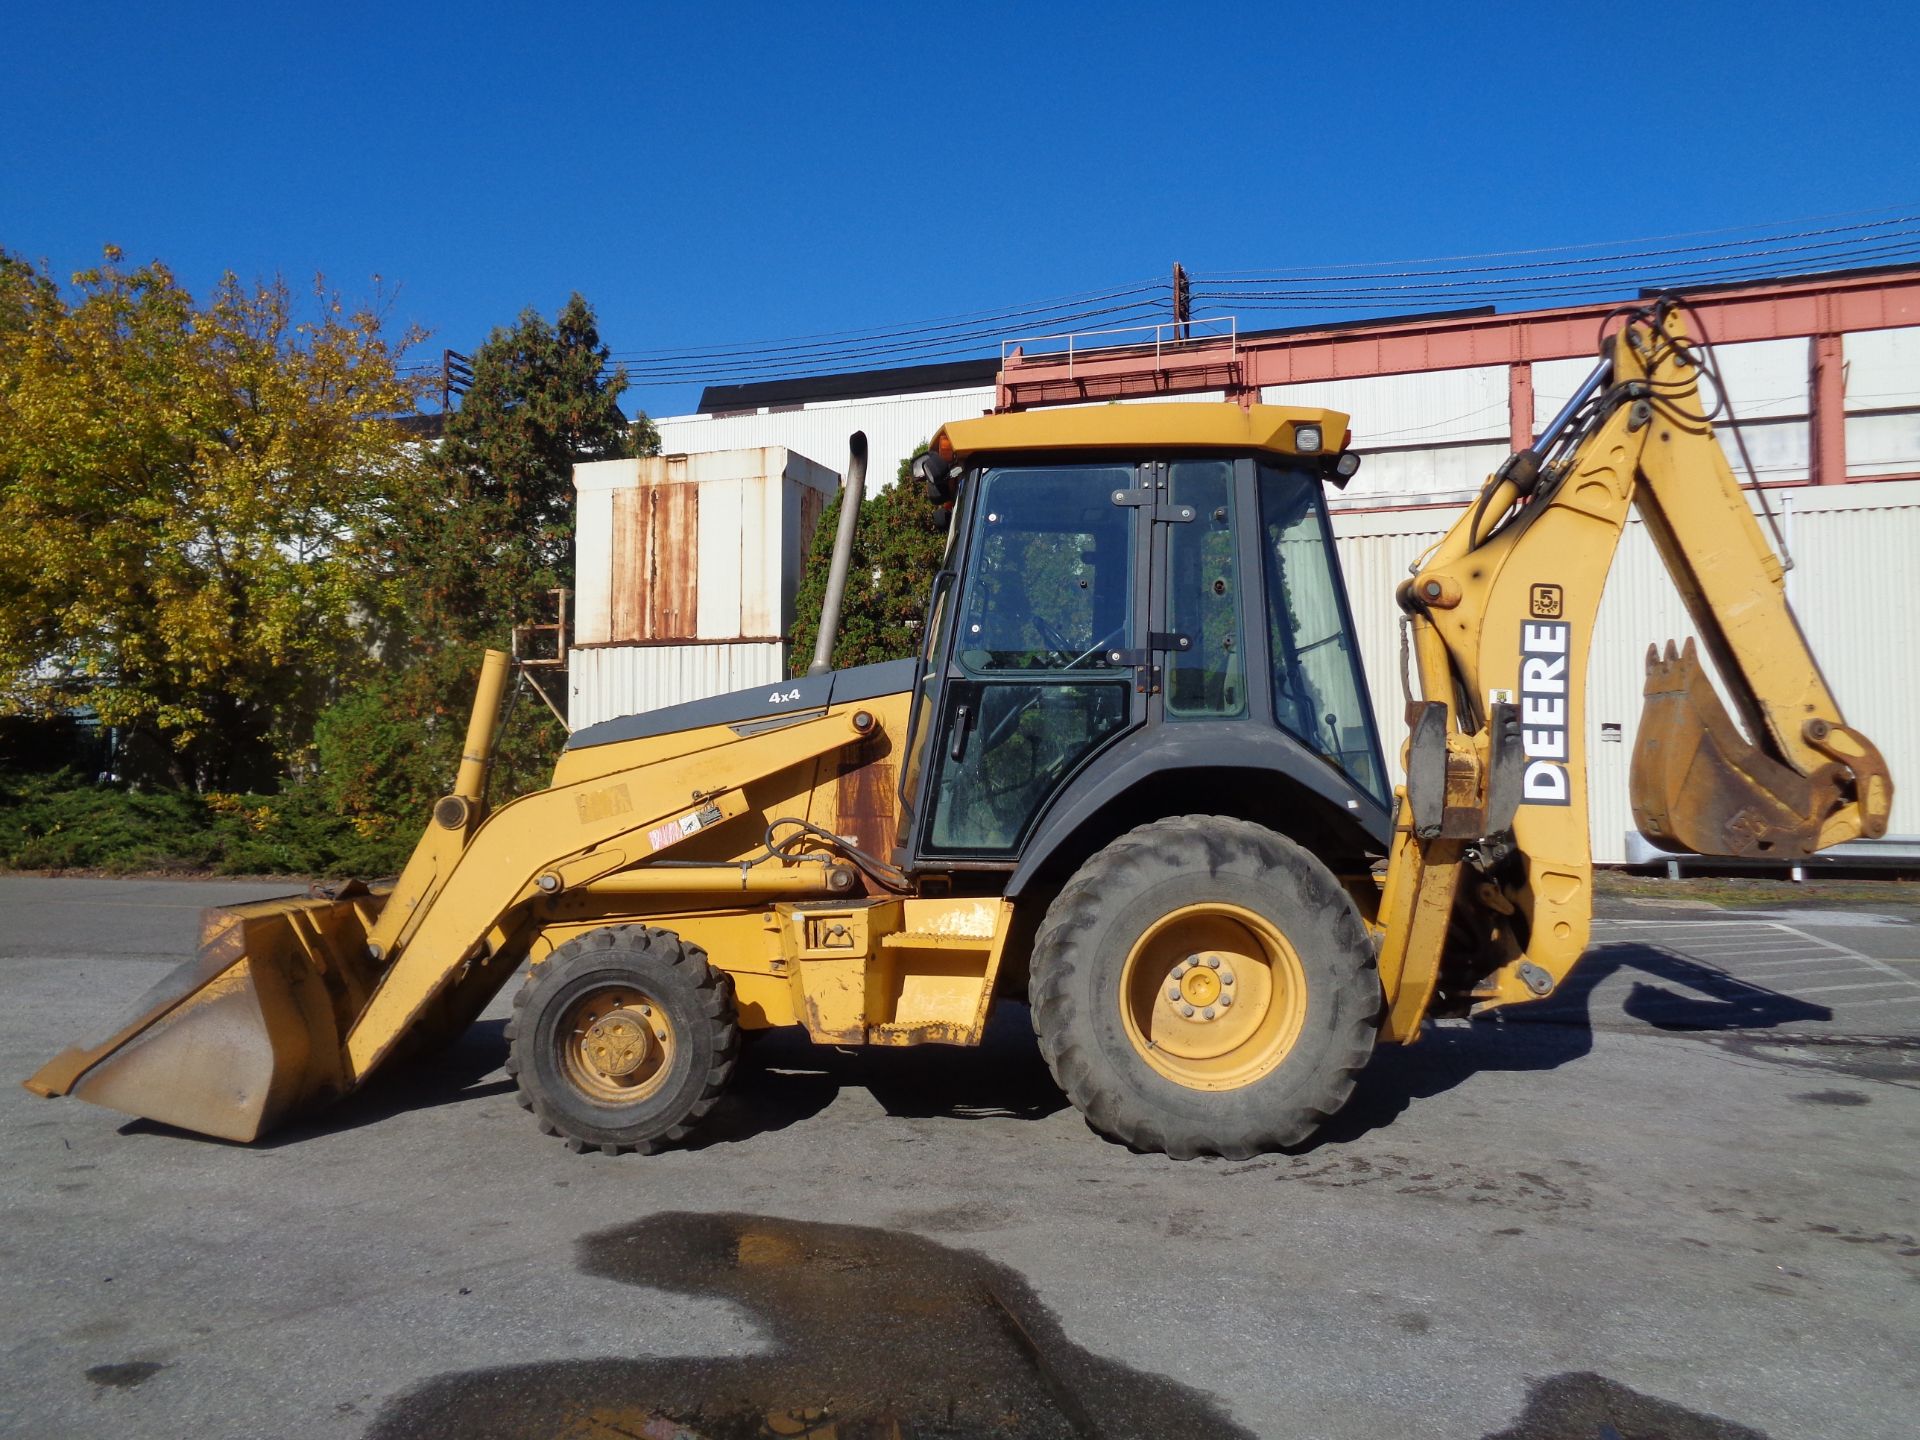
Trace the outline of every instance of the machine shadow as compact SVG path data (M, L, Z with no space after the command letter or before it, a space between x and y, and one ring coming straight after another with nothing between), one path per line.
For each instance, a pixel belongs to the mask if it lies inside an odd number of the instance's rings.
M766 1032L746 1046L729 1092L688 1143L691 1149L738 1141L806 1119L826 1108L846 1088L866 1090L888 1115L898 1118L1000 1118L1039 1120L1068 1106L1038 1053L1025 1005L1003 1001L995 1007L980 1047L929 1045L900 1048L817 1046L795 1030Z
M1300 1150L1349 1142L1392 1122L1416 1101L1442 1094L1481 1072L1534 1072L1551 1070L1588 1055L1592 1048L1596 1012L1595 991L1626 971L1638 971L1617 1010L1626 1020L1668 1032L1719 1032L1765 1030L1791 1023L1831 1021L1831 1009L1757 986L1673 951L1636 942L1602 944L1591 949L1552 999L1512 1010L1503 1017L1469 1024L1430 1027L1418 1044L1377 1048L1350 1103ZM1601 1022L1613 1018L1604 1012L1614 1003L1609 997L1601 1002Z
M1497 1020L1431 1028L1416 1046L1381 1046L1363 1073L1354 1098L1298 1152L1349 1142L1390 1124L1417 1101L1442 1094L1482 1072L1534 1072L1556 1069L1591 1052L1596 990L1623 972L1637 972L1624 998L1602 1002L1626 1020L1668 1032L1740 1032L1832 1019L1832 1010L1745 982L1674 952L1636 942L1595 946L1555 997ZM798 1030L767 1031L746 1045L727 1094L686 1143L691 1150L739 1143L801 1123L825 1111L845 1088L864 1089L893 1117L1044 1119L1069 1105L1038 1053L1025 1005L1005 1000L994 1008L981 1046L970 1048L930 1045L897 1049L816 1045ZM503 1020L483 1020L439 1053L403 1063L365 1091L254 1143L267 1150L374 1124L405 1113L513 1094L513 1081L498 1074L508 1053ZM151 1121L133 1120L120 1127L121 1134L164 1133L216 1145L230 1144Z
M994 1012L981 1047L969 1048L930 1045L898 1049L816 1046L799 1030L766 1031L745 1045L728 1092L685 1144L691 1150L742 1142L798 1124L824 1111L845 1087L867 1090L889 1115L902 1118L1043 1118L1067 1106L1037 1051L1024 1005L1009 1003ZM400 1114L513 1095L515 1082L499 1073L508 1057L504 1020L482 1020L441 1051L401 1062L362 1092L285 1126L247 1147L270 1150L383 1122ZM122 1135L157 1134L219 1146L235 1143L136 1118L118 1127Z

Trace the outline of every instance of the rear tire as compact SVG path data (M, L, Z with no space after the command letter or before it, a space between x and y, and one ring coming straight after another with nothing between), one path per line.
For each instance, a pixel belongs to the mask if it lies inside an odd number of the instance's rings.
M705 952L666 930L625 924L574 937L532 970L515 999L515 1013L507 1028L509 1073L518 1082L518 1103L532 1111L542 1133L561 1135L576 1154L593 1148L607 1154L648 1153L685 1137L718 1100L734 1068L740 1038L727 975L710 966Z
M1034 1027L1053 1077L1096 1130L1139 1149L1162 1151L1181 1160L1208 1152L1235 1159L1301 1143L1345 1104L1373 1048L1382 1000L1373 948L1351 899L1327 868L1294 842L1262 827L1227 817L1191 816L1154 822L1126 834L1086 861L1050 907L1034 941L1030 995Z

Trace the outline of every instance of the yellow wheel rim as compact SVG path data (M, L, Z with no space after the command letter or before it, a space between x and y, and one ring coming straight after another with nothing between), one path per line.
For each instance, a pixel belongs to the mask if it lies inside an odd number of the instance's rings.
M624 1105L648 1098L661 1088L671 1068L676 1042L673 1026L654 997L632 987L620 986L594 990L574 1002L556 1032L561 1070L578 1090L599 1104Z
M1187 1088L1218 1091L1244 1087L1268 1074L1294 1049L1303 1025L1308 998L1305 971L1294 948L1271 922L1242 906L1209 901L1173 910L1153 924L1128 953L1121 975L1120 1009L1127 1036L1143 1060L1161 1075Z

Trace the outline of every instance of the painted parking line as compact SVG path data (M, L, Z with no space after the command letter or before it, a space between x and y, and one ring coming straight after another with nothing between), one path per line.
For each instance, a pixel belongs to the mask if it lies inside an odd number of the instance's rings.
M1914 961L1884 961L1782 921L1737 919L1677 920L1610 918L1595 923L1596 939L1652 945L1738 981L1794 998L1832 997L1813 1002L1833 1008L1854 1009L1920 1002L1920 977L1907 968Z

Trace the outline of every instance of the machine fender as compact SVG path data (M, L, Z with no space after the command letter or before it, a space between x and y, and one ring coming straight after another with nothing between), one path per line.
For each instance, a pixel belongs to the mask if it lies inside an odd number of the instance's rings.
M1049 859L1104 810L1134 792L1189 771L1197 777L1242 770L1259 787L1239 809L1242 816L1285 831L1285 816L1277 813L1263 820L1261 811L1284 804L1287 797L1303 789L1352 822L1357 842L1384 852L1392 829L1392 817L1383 804L1279 729L1266 730L1238 721L1213 724L1202 722L1152 726L1124 736L1057 794L1040 818L1006 887L1007 898L1017 899L1045 868Z

